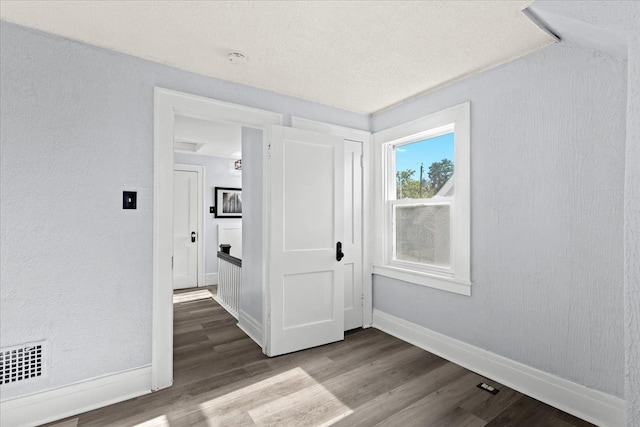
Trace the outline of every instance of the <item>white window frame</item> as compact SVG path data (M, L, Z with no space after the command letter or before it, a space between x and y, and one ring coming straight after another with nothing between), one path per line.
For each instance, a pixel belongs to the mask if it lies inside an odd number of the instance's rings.
M377 132L373 136L376 159L376 254L373 270L375 274L464 295L471 295L470 264L470 103L466 102L419 119ZM436 197L429 199L395 199L396 186L395 181L395 147L431 138L451 132L454 131L454 180L455 192L453 197ZM436 205L449 204L451 219L450 267L442 267L397 260L393 259L394 232L393 213L394 206Z

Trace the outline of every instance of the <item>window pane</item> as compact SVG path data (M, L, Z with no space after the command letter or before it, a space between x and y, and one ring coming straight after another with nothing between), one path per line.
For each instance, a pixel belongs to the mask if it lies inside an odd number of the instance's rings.
M395 260L406 261L445 267L450 267L450 205L410 206L396 206L394 207L395 225Z
M395 146L396 192L396 199L418 198L430 198L437 195L442 196L449 196L453 195L454 149L454 132L409 144Z

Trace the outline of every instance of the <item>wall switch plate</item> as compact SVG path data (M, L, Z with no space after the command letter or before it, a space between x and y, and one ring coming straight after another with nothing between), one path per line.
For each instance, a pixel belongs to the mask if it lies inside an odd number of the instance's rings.
M215 214L215 206L210 206L210 212L211 214Z
M127 191L123 191L123 209L136 209L137 207L137 192Z

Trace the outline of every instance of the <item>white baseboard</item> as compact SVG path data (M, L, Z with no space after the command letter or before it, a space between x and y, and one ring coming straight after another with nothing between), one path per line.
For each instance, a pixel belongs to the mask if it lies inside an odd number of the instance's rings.
M238 319L238 314L237 310L235 310L229 305L218 295L214 295L213 298L217 303L236 319Z
M263 329L260 323L256 321L253 317L240 310L238 322L237 326L241 329L251 338L263 349Z
M486 377L490 378L524 394L597 425L611 427L626 426L625 400L616 397L558 377L444 335L378 310L374 308L373 317L373 326L378 329Z
M206 286L217 285L218 283L218 273L211 273L209 274L205 274L205 284Z
M151 392L151 366L139 368L101 377L49 390L7 400L0 402L1 409L0 424L4 427L32 426L54 421L143 395Z

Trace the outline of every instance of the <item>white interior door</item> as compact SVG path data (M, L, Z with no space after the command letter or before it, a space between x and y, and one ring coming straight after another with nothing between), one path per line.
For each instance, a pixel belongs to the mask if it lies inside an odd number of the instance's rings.
M178 289L198 286L198 183L198 173L193 171L174 169L174 175L173 216L174 220L173 229L174 236L173 241L173 288Z
M269 231L270 246L266 342L266 353L270 356L296 351L344 339L344 262L337 259L337 242L344 242L344 138L277 126L271 126L270 130L270 160L269 164L270 184L270 218Z
M344 141L344 237L343 244L345 256L343 260L344 266L344 331L349 330L363 326L362 258L362 172L362 142Z
M365 241L363 231L365 224L363 212L365 190L363 158L366 153L365 146L368 142L370 134L366 132L292 116L292 127L327 134L339 136L345 139L344 149L345 153L344 165L345 181L345 221L344 226L345 230L344 243L346 247L344 263L345 263L344 304L345 315L344 326L345 331L364 326L364 317L365 286L369 281L365 272L364 261L367 250L363 243Z

